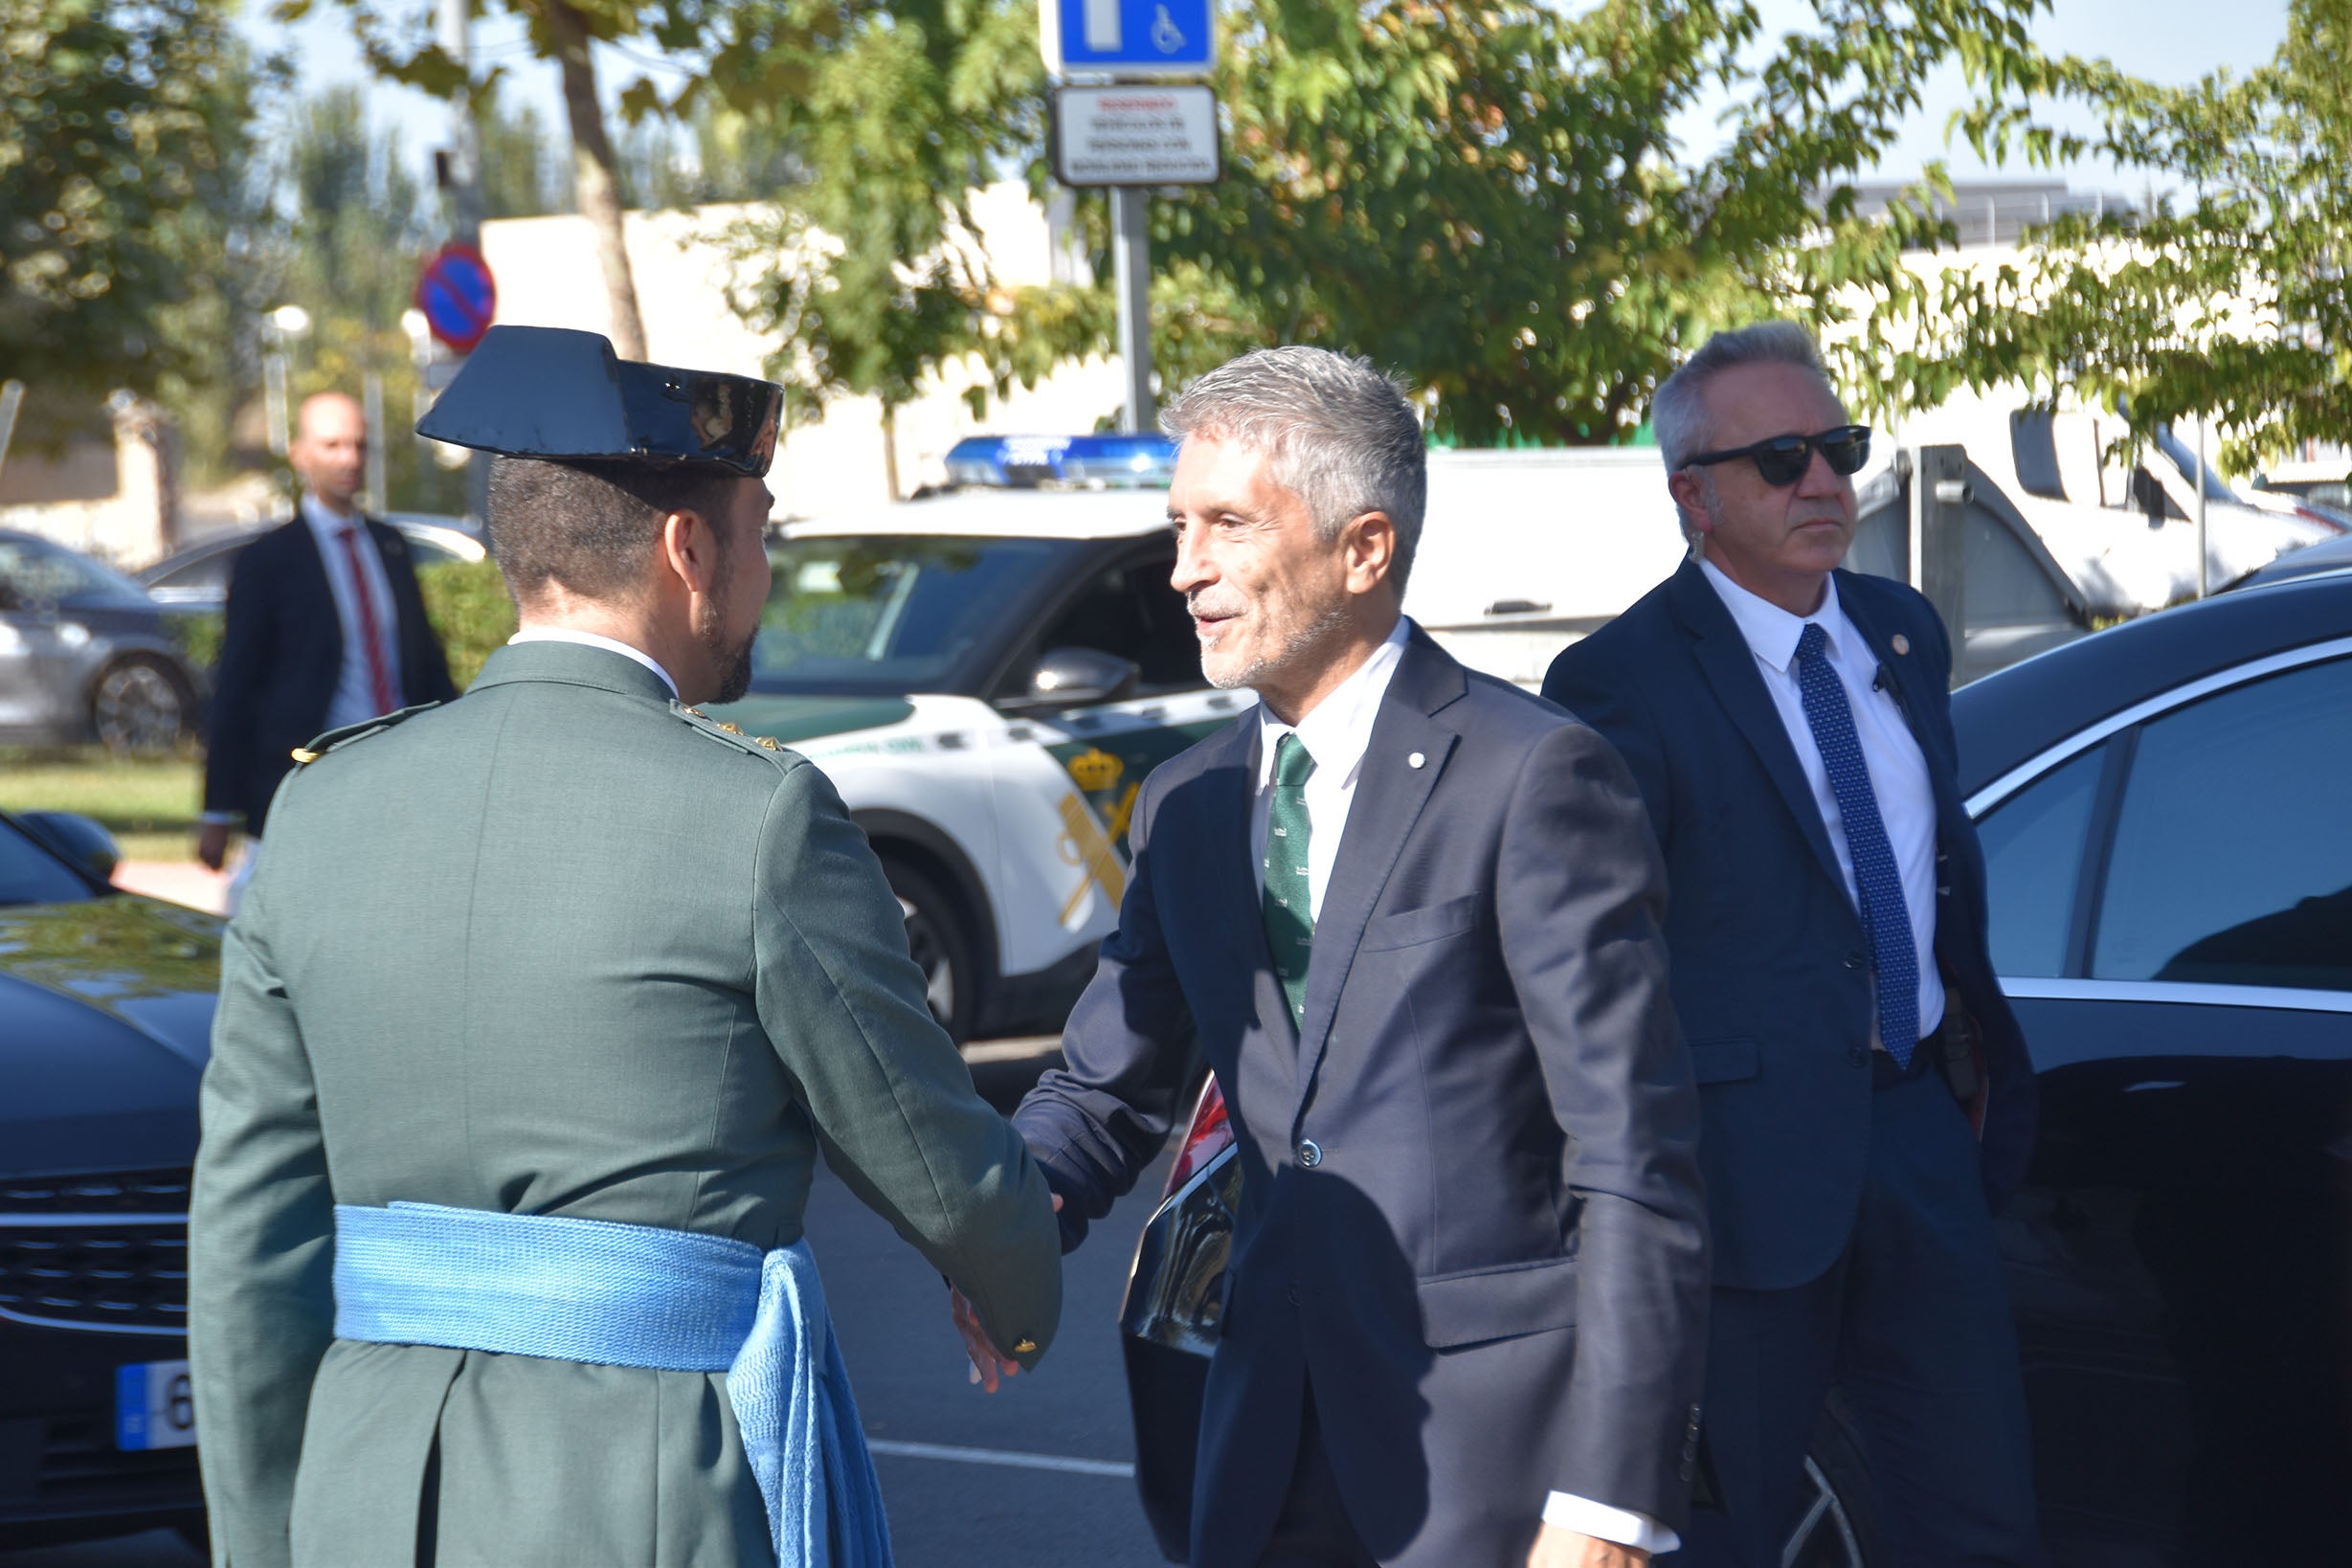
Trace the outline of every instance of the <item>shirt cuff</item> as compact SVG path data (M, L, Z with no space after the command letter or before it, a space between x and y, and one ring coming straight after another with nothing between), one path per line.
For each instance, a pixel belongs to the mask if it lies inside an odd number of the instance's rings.
M1547 1524L1597 1539L1649 1552L1654 1556L1676 1550L1681 1544L1678 1534L1642 1513L1619 1509L1568 1493L1555 1491L1549 1494L1542 1516Z
M200 825L215 825L237 826L242 820L242 813L208 810L201 813L199 818Z

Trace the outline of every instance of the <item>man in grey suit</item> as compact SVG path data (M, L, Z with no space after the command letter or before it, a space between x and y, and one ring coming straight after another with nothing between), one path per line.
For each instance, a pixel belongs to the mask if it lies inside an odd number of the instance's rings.
M1067 1070L1047 1074L1015 1117L1058 1195L1070 1245L1159 1152L1197 1056L1213 1067L1236 1128L1244 1174L1220 1344L1208 1377L1191 1542L1198 1565L1628 1565L1672 1544L1686 1506L1696 1430L1708 1250L1694 1157L1697 1102L1666 992L1663 873L1631 776L1605 741L1552 706L1459 665L1400 613L1426 489L1422 432L1399 389L1363 362L1296 347L1252 353L1201 378L1165 416L1182 445L1167 504L1207 676L1218 685L1255 687L1262 706L1150 774L1131 822L1132 867L1119 924L1064 1036Z
M489 526L523 625L462 700L314 741L276 798L268 856L228 937L191 1217L191 1354L215 1560L223 1564L741 1564L805 1561L831 1539L833 1563L888 1560L846 1545L864 1453L799 1236L818 1155L961 1289L1018 1365L1032 1365L1054 1332L1061 1297L1055 1221L1042 1177L930 1017L896 904L862 835L818 770L705 720L691 705L741 693L770 579L762 541L777 390L763 382L616 363L601 337L497 328L444 397L426 433L508 452L493 465ZM738 1386L763 1332L780 1328L792 1387ZM823 1426L826 1443L795 1454L813 1427L774 1421L778 1400ZM830 1445L852 1464L816 1475L800 1461ZM834 1490L795 1515L812 1483Z

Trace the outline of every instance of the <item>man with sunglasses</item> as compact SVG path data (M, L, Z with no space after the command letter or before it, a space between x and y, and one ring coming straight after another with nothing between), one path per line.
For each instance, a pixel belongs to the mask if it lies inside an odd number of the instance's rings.
M1893 1558L1908 1565L2039 1563L2027 1412L1991 1211L2023 1176L2034 1128L2034 1083L2022 1038L1988 961L1982 854L1959 795L1948 700L1952 643L1933 608L1908 586L1839 570L1858 522L1851 476L1868 459L1870 431L1848 422L1807 332L1789 323L1769 323L1716 336L1659 389L1652 418L1691 557L1666 583L1553 663L1543 693L1611 738L1635 774L1668 866L1671 991L1702 1098L1701 1163L1714 1244L1704 1427L1724 1510L1694 1515L1679 1561L1773 1568L1803 1513L1805 1451L1832 1385L1842 1390L1862 1438Z

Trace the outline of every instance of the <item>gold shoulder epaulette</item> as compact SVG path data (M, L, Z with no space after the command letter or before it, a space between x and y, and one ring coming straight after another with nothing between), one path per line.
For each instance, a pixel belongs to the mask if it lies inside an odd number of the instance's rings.
M755 747L770 753L784 750L781 743L769 736L750 734L730 722L719 720L694 707L682 706L681 711L708 728L733 738L747 749Z
M438 706L436 702L404 708L324 733L303 746L293 749L290 754L297 766L306 766L317 761L330 751L393 727L417 714Z

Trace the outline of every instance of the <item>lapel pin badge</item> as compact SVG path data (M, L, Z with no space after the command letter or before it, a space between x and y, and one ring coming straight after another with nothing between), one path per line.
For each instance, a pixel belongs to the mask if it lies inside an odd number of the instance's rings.
M1408 767L1418 770L1424 766L1426 759L1424 753L1418 751L1410 753L1407 759Z
M1897 656L1907 655L1910 650L1910 642L1906 635L1896 633L1891 638L1891 647Z

